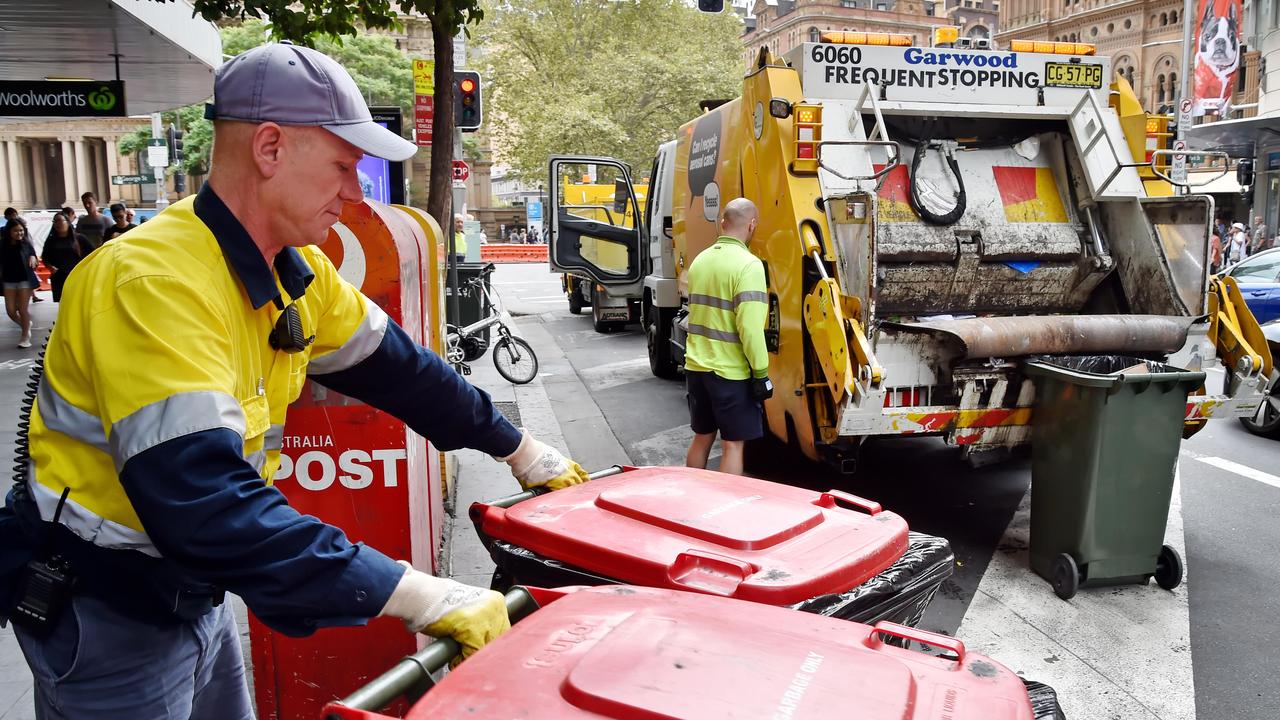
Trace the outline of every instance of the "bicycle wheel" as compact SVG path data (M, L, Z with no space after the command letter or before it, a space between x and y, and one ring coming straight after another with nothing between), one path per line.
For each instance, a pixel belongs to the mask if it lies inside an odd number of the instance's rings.
M525 384L532 381L538 372L538 361L530 345L523 339L512 336L506 336L499 339L492 349L494 363L497 370L504 378L515 384Z

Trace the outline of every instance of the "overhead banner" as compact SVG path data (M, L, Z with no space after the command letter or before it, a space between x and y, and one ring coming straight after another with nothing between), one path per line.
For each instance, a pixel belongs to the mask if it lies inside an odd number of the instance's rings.
M1198 117L1208 114L1226 116L1241 61L1240 25L1243 14L1242 0L1198 0L1194 37L1195 59L1194 64L1193 115Z
M124 82L120 81L9 81L0 81L0 117L126 117Z
M415 97L414 122L416 144L421 147L430 146L432 142L434 113L434 60L412 60Z

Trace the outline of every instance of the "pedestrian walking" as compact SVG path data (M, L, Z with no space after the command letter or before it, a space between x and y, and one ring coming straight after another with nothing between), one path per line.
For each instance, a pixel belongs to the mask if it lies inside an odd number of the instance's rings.
M60 302L63 288L70 271L94 249L83 236L75 233L69 220L61 212L54 216L50 233L42 247L41 259L50 272L50 280L53 302Z
M128 215L126 206L121 203L115 203L110 206L110 211L114 223L104 231L102 242L105 243L115 238L136 227L133 223L128 220Z
M1272 241L1268 233L1268 229L1261 216L1255 216L1254 223L1249 254L1251 255L1271 247Z
M1227 260L1228 266L1232 265L1241 261L1248 256L1248 247L1249 243L1248 236L1242 223L1237 222L1232 224L1229 237L1229 241L1226 250L1228 255Z
M287 635L305 636L324 626L359 625L376 616L399 617L410 631L454 638L468 655L509 626L502 595L415 570L290 507L283 493L267 483L279 468L287 408L300 395L303 377L397 416L443 451L470 447L505 461L522 486L556 489L587 480L580 466L510 424L489 400L346 281L318 248L345 206L362 200L356 165L365 154L402 163L417 147L374 122L357 85L340 65L318 51L288 44L268 44L238 55L217 70L208 117L214 122L211 168L204 188L82 260L68 279L31 412L22 475L0 515L0 601L35 679L36 718L246 720L253 717L235 619L224 592L237 593L261 622Z
M744 442L763 436L762 403L772 396L773 387L768 375L768 357L764 334L767 309L767 291L763 263L747 249L759 220L755 204L743 197L726 203L721 222L721 235L716 243L695 258L688 270L690 308L685 363L688 402L694 438L685 459L688 467L705 468L718 432L722 443L721 472L742 474Z
M36 252L28 236L26 225L16 219L5 224L0 245L0 279L3 283L6 314L22 329L18 348L31 348L31 330L30 305L33 294L40 284L35 271L37 263Z
M5 224L15 222L20 223L25 226L26 222L17 209L12 207L7 207L4 211L4 220Z
M1209 260L1210 266L1210 274L1216 274L1222 269L1223 261L1223 240L1215 226L1211 236Z
M466 261L467 249L467 242L464 230L464 220L462 214L455 214L454 219L454 255L455 261L460 263Z
M75 228L77 233L84 236L95 248L101 245L105 231L112 222L99 212L96 196L91 192L85 192L80 196L86 213L76 222Z

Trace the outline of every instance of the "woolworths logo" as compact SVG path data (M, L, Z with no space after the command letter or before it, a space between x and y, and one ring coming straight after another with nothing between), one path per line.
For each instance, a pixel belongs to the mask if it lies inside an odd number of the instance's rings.
M96 110L103 111L108 111L115 107L117 100L116 96L108 86L102 86L96 91L88 95L88 104Z
M0 81L0 116L124 116L124 84L116 81Z

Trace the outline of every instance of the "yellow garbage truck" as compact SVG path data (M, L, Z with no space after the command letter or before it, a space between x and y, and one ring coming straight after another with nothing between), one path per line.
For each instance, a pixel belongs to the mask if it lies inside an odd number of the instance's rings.
M682 362L688 266L698 252L715 242L719 212L730 198L749 197L762 213L751 249L765 263L770 304L766 330L775 394L765 405L769 432L812 458L852 469L861 442L876 435L938 435L972 455L1029 443L1036 388L1021 370L1023 359L1044 355L1134 354L1193 369L1226 366L1226 382L1202 388L1185 407L1189 434L1211 418L1253 415L1274 377L1269 347L1232 281L1211 278L1206 267L1214 200L1178 183L1177 156L1147 147L1149 119L1123 78L1113 83L1110 62L1085 44L1016 42L1008 50L913 46L910 36L830 33L779 58L764 48L748 70L738 98L709 106L656 151L644 214L634 189L624 197L641 221L635 228L576 216L555 196L551 214L551 262L557 270L585 275L612 293L639 295L653 373L674 378ZM610 167L624 182L633 171L617 159L564 156L550 159L551 188L587 166ZM589 241L610 243L627 261L605 268L586 260L580 249Z
M560 209L574 217L620 227L635 228L637 215L629 200L631 191L635 193L641 209L646 205L648 185L641 183L628 185L615 175L615 168L609 165L599 169L587 166L587 172L579 179L564 177L557 195ZM584 274L562 273L561 280L571 313L579 314L584 307L591 307L593 326L597 332L610 332L638 319L639 296L608 292L604 285L594 282ZM614 270L626 266L627 251L615 243L589 237L582 243L581 253L585 261L595 267Z

